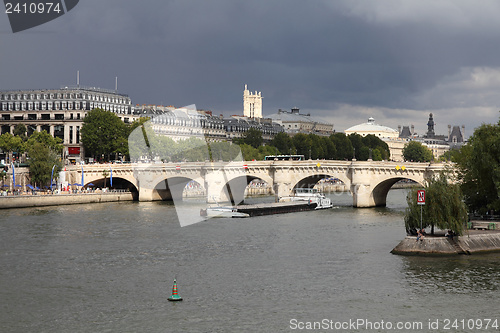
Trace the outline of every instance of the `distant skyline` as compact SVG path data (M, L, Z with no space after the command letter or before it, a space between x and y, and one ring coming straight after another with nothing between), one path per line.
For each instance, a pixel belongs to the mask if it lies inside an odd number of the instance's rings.
M76 72L80 70L80 85L114 89L117 76L119 93L128 94L134 104L160 104L180 107L191 104L224 115L243 114L243 90L246 83L250 91L262 91L264 116L294 107L333 124L336 131L341 131L374 117L377 123L394 128L413 124L418 134L424 134L429 113L434 113L436 134L447 134L449 125L465 125L467 138L481 123L497 123L500 115L500 2L492 0L477 1L449 0L436 1L360 0L314 0L310 1L288 0L185 0L181 1L159 0L134 1L126 0L84 0L68 13L41 26L13 34L6 13L0 14L0 90L54 88L76 84Z

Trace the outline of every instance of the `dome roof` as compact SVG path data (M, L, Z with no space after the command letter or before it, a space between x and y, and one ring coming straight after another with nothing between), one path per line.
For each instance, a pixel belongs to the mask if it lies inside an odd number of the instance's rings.
M345 134L357 133L363 136L370 134L375 135L379 137L398 137L399 133L398 131L388 127L376 124L374 118L370 117L367 123L365 123L353 126L345 130Z

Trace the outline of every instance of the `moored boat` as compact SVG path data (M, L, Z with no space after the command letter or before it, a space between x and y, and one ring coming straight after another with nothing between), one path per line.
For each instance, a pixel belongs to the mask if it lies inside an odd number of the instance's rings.
M331 199L320 193L317 189L311 188L295 188L293 196L284 197L280 198L279 202L294 201L306 201L310 203L316 203L316 209L323 209L332 208L333 206Z

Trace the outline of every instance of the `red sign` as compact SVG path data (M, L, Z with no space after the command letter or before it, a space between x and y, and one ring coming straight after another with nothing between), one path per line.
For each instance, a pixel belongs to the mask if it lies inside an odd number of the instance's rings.
M176 166L176 170L179 171L181 170L181 166Z
M243 165L244 170L245 169L248 169L248 165L244 164L246 165Z
M418 190L417 193L417 204L420 205L425 205L425 194L426 194L425 190Z
M80 153L80 147L68 147L68 151L69 155L79 155Z

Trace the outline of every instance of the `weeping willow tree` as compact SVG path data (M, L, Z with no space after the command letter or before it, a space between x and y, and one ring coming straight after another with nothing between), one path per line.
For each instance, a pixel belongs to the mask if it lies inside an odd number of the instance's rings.
M462 235L468 218L466 206L463 200L463 195L458 184L449 184L447 175L443 173L438 176L430 180L424 188L426 191L426 199L425 204L422 208L422 228L431 227L431 234L434 234L434 227L444 230L451 230L458 235ZM414 188L408 193L407 200L408 206L405 213L405 224L406 230L409 234L413 230L419 229L421 224L421 208L417 203L417 192L420 188Z

